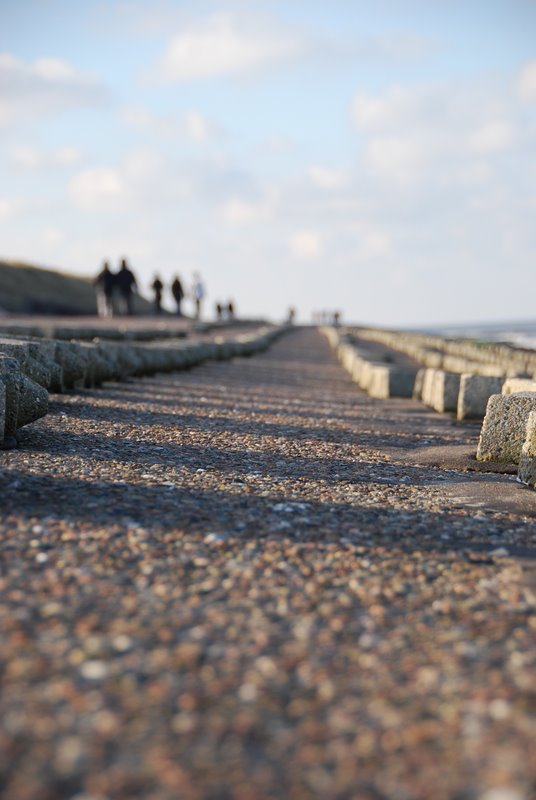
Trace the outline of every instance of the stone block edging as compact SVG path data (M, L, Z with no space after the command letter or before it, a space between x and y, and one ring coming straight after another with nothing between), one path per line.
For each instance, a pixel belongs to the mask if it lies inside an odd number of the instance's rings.
M88 341L12 338L5 336L0 339L0 449L9 449L17 445L17 430L47 414L49 392L59 393L70 389L99 387L106 381L118 381L157 373L187 369L211 359L230 359L237 356L248 356L267 349L274 340L292 328L287 325L273 326L265 325L252 331L228 337L220 336L210 341L191 342L181 338L146 342L134 341Z

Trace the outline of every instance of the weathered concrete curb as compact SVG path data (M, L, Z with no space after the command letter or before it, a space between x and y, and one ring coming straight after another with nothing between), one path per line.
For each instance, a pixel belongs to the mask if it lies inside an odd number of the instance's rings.
M478 460L504 462L518 464L520 459L521 451L526 439L527 420L531 411L536 411L536 394L527 392L508 395L495 394L490 397L488 401L486 413L482 427L476 456Z
M4 449L16 446L17 430L45 415L48 408L48 392L62 392L70 389L100 387L104 381L118 381L157 373L187 369L211 359L229 359L239 356L248 356L267 349L274 340L292 328L288 325L274 326L265 325L253 331L228 337L218 336L214 340L193 342L170 339L146 342L88 342L39 339L26 340L6 337L0 339L0 448Z

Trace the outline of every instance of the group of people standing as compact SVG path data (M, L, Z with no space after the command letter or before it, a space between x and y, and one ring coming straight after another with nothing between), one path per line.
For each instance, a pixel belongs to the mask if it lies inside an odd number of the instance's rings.
M133 296L139 291L136 279L126 260L122 259L118 270L113 272L108 261L104 261L100 272L94 280L96 290L98 315L102 317L111 317L117 313L123 315L133 315ZM199 273L194 273L190 295L194 303L194 315L197 320L201 315L201 307L205 292ZM182 302L186 295L180 277L176 276L170 285L170 289L176 305L176 312L178 316L182 316ZM154 310L157 315L162 313L162 299L165 286L160 277L157 273L151 285L154 298Z
M201 313L201 307L205 292L203 284L198 273L194 273L194 278L191 290L191 297L194 303L194 309L195 319L200 319ZM182 316L182 302L186 295L181 280L176 275L170 286L170 289L176 305L176 312L178 316ZM154 296L154 309L156 314L162 314L162 300L164 288L164 284L157 273L151 286Z
M96 288L98 316L111 317L117 309L119 314L133 315L133 297L137 290L137 283L133 273L129 268L126 259L122 259L118 272L112 272L108 261L103 261L103 267L94 282Z

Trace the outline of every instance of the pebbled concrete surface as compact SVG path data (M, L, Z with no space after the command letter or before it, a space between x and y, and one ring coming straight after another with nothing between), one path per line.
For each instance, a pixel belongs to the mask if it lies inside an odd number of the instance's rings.
M6 800L126 800L312 798L380 800L529 800L536 795L535 616L536 495L506 475L467 471L449 462L449 453L476 450L478 426L461 424L409 400L376 401L360 392L337 363L323 337L311 330L296 330L259 357L206 364L196 369L52 397L50 414L21 433L22 449L0 454L1 515L0 648L3 688L0 703L0 767ZM443 466L423 462L424 455L439 447Z

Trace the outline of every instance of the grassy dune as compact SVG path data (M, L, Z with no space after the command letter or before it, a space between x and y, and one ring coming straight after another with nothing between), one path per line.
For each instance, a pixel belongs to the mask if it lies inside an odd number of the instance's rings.
M0 261L0 312L48 314L63 314L72 315L96 313L95 291L92 282L93 278L81 278L19 262ZM148 313L151 305L142 298L136 298L135 308L138 313Z

